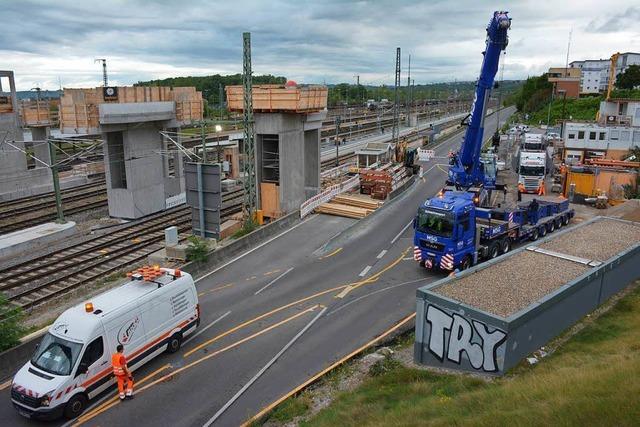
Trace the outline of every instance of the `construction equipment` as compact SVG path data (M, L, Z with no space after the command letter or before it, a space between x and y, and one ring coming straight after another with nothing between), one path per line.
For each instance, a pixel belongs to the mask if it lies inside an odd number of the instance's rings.
M494 258L500 254L508 252L514 244L527 239L534 240L568 223L574 214L566 199L546 200L535 200L521 204L518 208L510 209L487 207L483 200L488 198L485 189L495 189L495 156L482 156L480 151L483 141L485 110L498 66L500 52L507 46L507 31L511 25L507 12L496 11L487 29L487 45L468 128L460 150L453 155L448 175L447 186L440 191L436 197L429 199L419 207L414 222L414 259L426 268L447 270L466 269L484 259Z
M611 56L610 61L609 80L608 80L606 100L610 100L610 97L612 89L614 84L615 78L615 71L617 63L618 57L619 59L620 54L618 51Z

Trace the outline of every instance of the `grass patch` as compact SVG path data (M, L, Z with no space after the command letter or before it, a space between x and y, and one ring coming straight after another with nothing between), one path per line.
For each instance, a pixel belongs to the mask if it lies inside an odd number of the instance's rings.
M596 97L589 97L574 99L567 98L566 101L564 118L574 120L595 120L602 98L598 96ZM548 102L543 105L537 112L529 113L529 118L526 122L530 125L546 124L549 116L549 125L553 125L562 120L563 105L564 101L562 98L557 98L552 101L550 112Z
M276 408L270 415L269 420L273 422L285 423L291 421L295 418L303 415L307 412L311 405L311 399L304 393L293 399L288 399Z
M247 218L243 224L242 228L233 234L232 238L239 238L244 236L252 232L258 228L259 224L252 218Z
M640 288L636 288L621 300L608 312L595 320L585 320L586 326L553 354L534 366L522 366L506 377L488 381L467 375L449 375L409 368L396 364L387 364L379 375L370 377L355 391L338 394L332 404L301 425L308 426L323 426L450 425L553 425L637 425L640 415Z

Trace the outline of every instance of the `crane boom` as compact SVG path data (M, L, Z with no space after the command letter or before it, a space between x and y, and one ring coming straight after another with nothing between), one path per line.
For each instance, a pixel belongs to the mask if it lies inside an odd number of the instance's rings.
M460 149L456 154L449 169L448 178L449 184L464 188L475 186L481 187L485 185L485 177L480 160L480 152L483 144L484 122L487 105L493 86L498 67L501 51L506 48L508 41L507 32L511 24L511 20L508 16L508 12L500 11L495 11L487 29L486 48L483 53L484 57L472 107L468 122L468 126Z

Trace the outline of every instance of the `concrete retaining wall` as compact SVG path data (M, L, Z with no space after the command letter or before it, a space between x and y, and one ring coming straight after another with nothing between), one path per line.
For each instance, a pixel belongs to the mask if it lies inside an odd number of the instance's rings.
M196 278L214 269L238 255L267 240L300 221L299 211L295 211L254 231L224 246L222 246L209 253L206 261L200 262L189 262L181 268Z
M69 221L63 224L51 223L42 224L26 229L20 230L0 236L0 259L11 257L15 257L26 252L33 251L72 236L76 233L76 225L74 221Z
M414 360L425 365L491 375L502 375L528 355L535 351L603 303L611 296L621 290L640 277L640 242L632 247L593 268L525 308L507 317L502 317L436 293L437 288L456 279L449 277L418 289ZM477 271L501 262L501 258L481 264L462 273L459 277L473 274ZM540 243L550 240L576 228L571 228L542 239ZM505 256L515 256L528 248L523 247ZM586 225L590 220L577 227Z
M11 378L17 371L23 365L33 356L37 345L40 341L42 334L41 334L10 349L0 353L0 382L3 382L7 379Z

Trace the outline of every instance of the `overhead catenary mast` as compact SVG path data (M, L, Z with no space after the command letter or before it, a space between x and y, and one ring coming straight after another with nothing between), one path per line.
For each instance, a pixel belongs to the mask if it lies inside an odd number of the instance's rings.
M106 87L108 86L107 67L106 63L106 59L102 58L100 58L94 60L94 63L98 62L102 62L103 72L103 86Z

